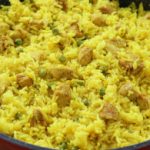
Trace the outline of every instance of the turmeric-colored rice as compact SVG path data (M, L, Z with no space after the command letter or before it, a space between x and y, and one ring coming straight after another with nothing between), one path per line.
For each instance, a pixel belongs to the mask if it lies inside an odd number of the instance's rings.
M0 10L0 112L0 132L8 135L16 139L39 146L64 150L103 150L127 146L145 141L150 139L150 37L150 13L143 10L142 4L137 10L133 4L127 8L119 8L118 1L100 0L25 0L23 3L18 0L10 0L11 6L3 6Z

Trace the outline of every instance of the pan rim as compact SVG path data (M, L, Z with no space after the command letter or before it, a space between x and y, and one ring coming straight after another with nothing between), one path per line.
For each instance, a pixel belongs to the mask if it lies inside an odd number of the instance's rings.
M49 148L38 146L31 144L15 139L4 134L0 133L0 139L1 139L12 144L14 144L23 148L26 148L34 150L57 150L55 149ZM150 140L149 140L136 144L124 147L115 149L111 149L114 150L136 150L142 148L146 148L144 147L150 146Z

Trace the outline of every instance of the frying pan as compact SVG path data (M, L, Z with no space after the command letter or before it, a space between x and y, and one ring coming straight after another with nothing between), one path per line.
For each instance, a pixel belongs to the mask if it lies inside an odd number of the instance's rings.
M46 148L38 146L37 146L23 142L15 139L3 134L0 134L0 150L57 150L55 149ZM147 141L133 145L121 148L115 149L111 149L114 150L150 150L150 140Z
M4 134L0 134L0 150L57 150L55 149L46 148L38 146L37 146L30 144L28 144L28 143L17 140ZM150 10L150 0L119 0L120 7L125 7L129 6L132 2L136 3L137 8L142 1L145 10ZM115 149L112 150L150 150L150 140L146 141L144 141L144 142L129 146L121 148ZM0 0L0 5L10 5L9 0ZM19 0L22 1L24 0Z

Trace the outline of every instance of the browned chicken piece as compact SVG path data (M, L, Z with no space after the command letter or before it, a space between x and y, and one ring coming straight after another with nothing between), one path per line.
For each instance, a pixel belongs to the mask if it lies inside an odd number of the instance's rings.
M68 106L70 104L71 98L71 89L69 84L64 83L64 84L59 85L55 91L54 92L55 97L56 95L58 106L63 107Z
M150 108L150 97L147 96L141 93L134 90L133 90L128 97L129 99L137 103L139 107L141 110L145 110Z
M79 52L78 55L78 62L83 66L87 65L92 61L93 57L93 50L90 48L86 47L82 47Z
M77 23L73 23L71 26L71 28L75 31L76 35L75 36L76 38L80 38L84 36L84 33L82 31L81 32Z
M128 97L130 100L135 101L138 99L139 95L139 93L135 90L133 86L130 82L127 82L122 85L121 86L119 90L119 94L123 96Z
M128 61L128 60L121 59L120 61L119 59L119 65L124 69L129 72L132 72L133 70L133 65L132 61Z
M88 137L90 141L97 141L99 138L100 137L99 134L93 132L89 133L89 136Z
M0 38L0 52L2 52L8 49L10 46L14 45L13 40L9 37L5 35L2 35Z
M28 34L28 32L22 29L17 29L13 31L10 36L13 40L18 39L22 39L22 40L26 38Z
M143 61L142 63L141 61L137 62L138 64L137 63L137 68L133 68L133 61L126 60L122 59L119 60L119 65L126 71L133 74L134 75L139 74L141 71L142 73L142 71L144 67Z
M47 124L43 114L39 109L35 109L33 112L33 115L30 121L30 125L33 126L37 126L35 125L39 124L43 126L46 126Z
M137 97L137 102L141 110L142 108L142 110L149 109L150 107L150 97L147 96L143 94L139 94L138 99Z
M146 96L147 95L142 94L134 89L131 83L129 82L128 82L124 84L120 87L119 92L119 94L123 95L121 96L125 96L127 97L132 101L138 102L137 103L141 110L142 109L149 109L150 107L150 97Z
M65 44L64 46L63 42L59 42L58 45L58 46L60 49L61 50L65 49Z
M100 117L104 119L113 120L117 120L118 118L118 114L119 116L117 109L113 104L109 103L105 103L101 111L100 112Z
M61 66L62 67L55 67L50 69L50 73L52 77L58 80L63 78L68 79L72 79L73 76L73 72L71 68L70 70L70 68Z
M132 74L133 73L135 75L137 75L143 71L144 67L144 63L141 61L139 61L138 64L137 68L133 70Z
M31 3L31 8L35 13L40 7L34 3Z
M94 24L99 27L102 27L107 25L106 20L103 16L96 14L95 13L92 17L92 20L93 24Z
M17 74L16 78L17 80L17 84L21 87L23 87L28 86L28 87L32 85L33 83L33 82L32 78L29 77L25 75L21 74Z
M68 9L67 4L67 0L58 0L59 5L61 5L62 9L62 10L67 11L67 7Z
M109 6L103 6L98 9L104 14L112 14L110 13L114 12L115 8L114 10L113 6L107 5Z
M123 96L128 96L128 93L133 90L133 86L130 82L126 82L128 83L124 83L123 86L122 84L119 90L119 94Z
M134 89L133 89L129 92L128 97L131 101L137 101L139 97L140 93Z

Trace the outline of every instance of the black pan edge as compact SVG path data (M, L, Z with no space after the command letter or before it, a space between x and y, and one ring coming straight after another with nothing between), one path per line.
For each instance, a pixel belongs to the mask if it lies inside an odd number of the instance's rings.
M1 139L8 142L8 143L12 143L20 147L21 148L25 148L33 150L55 150L57 149L52 149L38 146L33 145L22 141L17 140L4 134L0 134L0 139Z
M23 142L15 139L3 134L0 134L0 139L2 139L10 143L12 143L19 146L23 148L27 148L33 150L55 150L57 149L52 149L38 146L34 146L34 145ZM113 149L111 150L136 150L142 148L144 148L150 146L150 140L146 141L144 141L144 142L129 146L121 148Z

